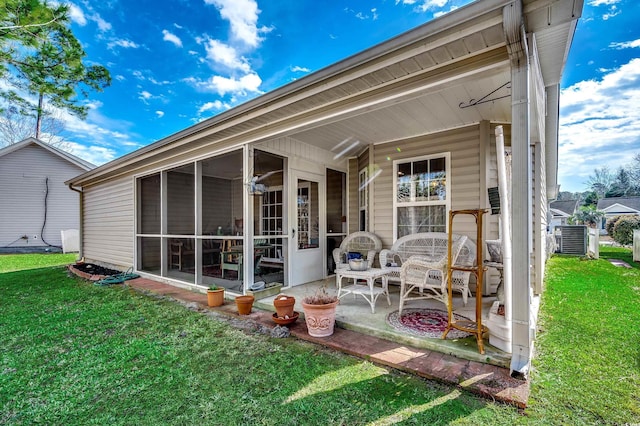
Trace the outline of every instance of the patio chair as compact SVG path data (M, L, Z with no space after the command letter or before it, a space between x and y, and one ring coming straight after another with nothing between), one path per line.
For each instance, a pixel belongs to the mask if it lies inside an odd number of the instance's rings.
M446 306L448 302L447 289L447 272L448 256L447 247L443 246L436 252L432 252L430 256L413 255L402 264L400 271L400 291L399 314L401 315L405 303L411 300L434 299L443 302ZM453 240L451 251L453 264L460 265L459 256L468 238L462 235ZM455 289L459 282L468 282L468 277L456 276L451 278L454 282L453 288ZM463 293L465 305L469 289L467 285ZM469 255L467 248L465 256L465 264Z
M379 237L372 233L364 231L360 231L350 234L343 240L339 247L333 250L333 257L337 269L346 268L349 266L348 261L350 256L359 256L363 259L367 260L369 267L372 267L375 259L376 253L382 249L382 243Z

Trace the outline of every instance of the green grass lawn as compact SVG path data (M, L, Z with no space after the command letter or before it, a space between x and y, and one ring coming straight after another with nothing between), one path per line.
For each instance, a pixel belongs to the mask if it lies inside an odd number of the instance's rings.
M0 273L31 269L40 268L49 266L64 265L74 262L77 257L77 253L61 254L63 253L51 253L47 254L0 254Z
M124 286L100 287L68 275L62 267L53 267L0 273L0 424L125 424L316 425L339 424L355 425L418 424L619 424L640 422L638 396L640 392L638 342L640 269L617 269L604 260L583 262L576 258L554 257L550 263L534 366L530 407L523 413L514 408L484 400L463 391L390 370L295 339L273 339L265 335L240 331L225 323L170 302L142 295Z
M527 412L534 419L552 419L559 424L640 424L640 264L632 262L631 250L619 248L601 247L600 260L588 260L567 256L553 256L547 267L546 285L540 317L537 350L532 377L532 394ZM632 265L633 270L612 266L608 258L621 259Z

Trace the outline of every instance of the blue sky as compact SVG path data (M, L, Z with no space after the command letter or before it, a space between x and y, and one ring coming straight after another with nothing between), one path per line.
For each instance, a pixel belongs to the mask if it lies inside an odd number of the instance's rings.
M357 0L321 2L308 0L155 0L77 0L71 4L72 29L85 48L88 60L104 65L110 70L114 83L102 93L94 93L85 101L92 107L86 121L64 114L65 136L73 153L97 164L102 164L356 53L466 4L472 0ZM596 167L608 166L612 171L629 162L635 153L640 153L640 29L640 2L636 0L586 0L562 83L559 178L562 190L583 191L584 183Z

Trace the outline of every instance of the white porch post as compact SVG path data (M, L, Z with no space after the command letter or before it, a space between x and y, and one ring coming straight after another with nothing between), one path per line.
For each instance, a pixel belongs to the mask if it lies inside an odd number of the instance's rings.
M531 179L530 116L530 87L528 46L525 32L521 0L517 0L503 9L504 28L511 64L512 108L512 208L512 290L511 294L512 318L512 353L511 370L523 375L527 375L530 365L532 345L530 330L530 318L531 284L530 265L532 230L532 221L531 206L532 202Z

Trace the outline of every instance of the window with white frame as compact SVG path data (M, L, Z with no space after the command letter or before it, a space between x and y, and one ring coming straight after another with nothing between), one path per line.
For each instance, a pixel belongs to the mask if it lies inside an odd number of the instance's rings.
M450 207L450 184L449 180L450 162L450 156L448 152L442 154L432 155L394 161L394 224L397 238L407 235L422 232L447 232L447 212Z
M359 189L358 193L359 195L359 231L367 231L367 215L369 195L368 176L368 171L366 167L359 172L359 181L358 185Z

